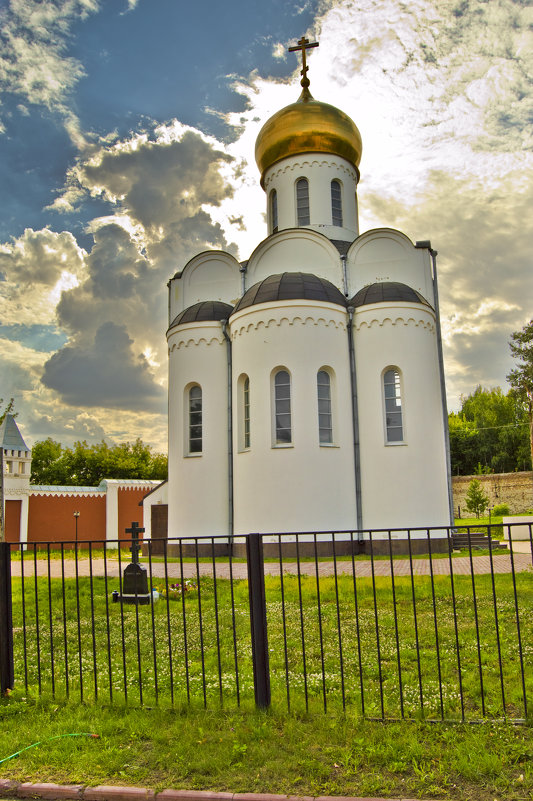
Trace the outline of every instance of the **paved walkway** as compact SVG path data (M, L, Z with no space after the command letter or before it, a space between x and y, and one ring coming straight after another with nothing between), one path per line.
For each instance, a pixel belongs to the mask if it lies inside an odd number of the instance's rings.
M413 575L426 576L431 575L431 566L435 575L450 575L450 563L448 558L426 558L412 560ZM108 578L117 578L119 574L119 559L107 558L105 567L103 558L94 558L92 562L92 576L104 576L106 566ZM65 559L63 568L60 559L50 559L50 578L61 578L63 569L65 578L74 578L76 574L76 562L72 559ZM492 555L494 574L512 573L511 554ZM533 571L533 561L530 553L513 553L514 572ZM491 559L489 555L471 557L475 575L491 574ZM470 556L452 558L453 575L471 575ZM397 559L393 563L394 577L411 576L409 559ZM376 559L373 564L375 576L391 576L390 560ZM356 577L372 577L372 562L368 560L355 561ZM247 579L247 566L245 562L233 562L232 567L233 579ZM88 558L79 558L77 567L79 577L88 577L91 572L91 564ZM334 561L319 561L318 572L321 577L334 575ZM216 578L230 578L230 567L228 561L216 563ZM352 561L338 559L337 564L337 574L352 575ZM299 572L303 575L316 575L315 562L301 561ZM197 568L195 562L183 562L183 574L185 578L195 578ZM165 568L163 562L152 562L152 576L158 579L165 578ZM179 578L181 574L180 563L168 561L169 579ZM298 574L298 564L294 561L283 561L283 574ZM280 572L279 562L265 562L265 574L279 576ZM45 577L49 574L47 559L37 559L37 575ZM211 562L199 562L200 576L213 576L213 567ZM24 560L24 575L31 578L34 574L34 560ZM13 577L21 577L21 561L13 560L11 565ZM121 564L122 570L127 565L124 559ZM148 563L144 562L145 568L149 569Z

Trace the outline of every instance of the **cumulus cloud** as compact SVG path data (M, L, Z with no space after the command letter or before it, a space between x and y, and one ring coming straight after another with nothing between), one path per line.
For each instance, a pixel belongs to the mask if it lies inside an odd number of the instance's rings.
M77 120L67 101L71 91L84 74L83 68L78 60L66 54L67 46L72 25L99 9L99 0L48 0L44 2L37 0L13 0L8 6L0 11L0 87L3 92L17 95L29 103L43 106L51 111L60 112L73 141L79 145L84 145L85 141Z
M533 283L531 279L531 244L533 240L533 225L529 211L533 202L533 183L519 192L519 175L512 174L495 189L481 187L469 180L441 172L432 173L415 207L376 195L365 195L368 214L373 215L375 225L392 225L404 230L413 240L430 238L438 252L439 292L445 351L447 382L451 407L456 408L461 394L467 394L479 383L489 386L505 386L505 378L512 364L508 346L509 333L520 328L529 317L533 302Z
M3 324L45 324L55 321L55 307L62 291L77 285L84 275L86 253L77 243L73 235L66 231L58 233L45 229L38 231L28 228L19 238L0 245L0 318Z
M45 364L42 381L44 385L58 392L64 402L74 406L123 408L134 410L149 408L153 411L164 408L164 389L154 383L147 361L143 356L135 357L131 347L133 342L124 327L107 321L97 331L93 342L66 346L55 353Z

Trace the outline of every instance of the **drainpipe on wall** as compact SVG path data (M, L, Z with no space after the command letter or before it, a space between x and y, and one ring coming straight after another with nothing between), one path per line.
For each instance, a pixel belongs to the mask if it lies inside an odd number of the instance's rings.
M241 296L245 294L246 288L246 275L247 269L246 265L241 265L240 269L241 279Z
M352 405L353 431L354 466L355 470L355 485L357 525L357 530L361 533L363 525L360 457L359 428L358 405L355 356L353 332L353 325L354 307L350 306L347 308L348 316L348 338L350 369L351 397ZM362 540L362 533L358 537Z
M439 252L432 249L430 241L418 241L415 246L420 249L427 249L432 259L432 276L437 332L437 343L441 396L445 446L448 493L449 516L450 520L449 525L454 526L454 512L453 495L451 471L451 459L447 404L441 330L436 258Z
M227 408L228 420L227 424L228 432L228 532L230 548L230 553L232 552L234 531L234 493L233 470L233 433L232 410L232 347L231 340L227 332L227 320L221 320L223 334L227 344Z
M341 255L342 268L343 274L343 282L344 294L347 298L349 294L348 285L347 266L346 261L346 255Z

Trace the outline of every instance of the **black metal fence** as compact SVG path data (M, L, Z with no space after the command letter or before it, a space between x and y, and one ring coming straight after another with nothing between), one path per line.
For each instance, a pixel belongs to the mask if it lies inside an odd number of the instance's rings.
M222 537L146 542L140 570L146 570L146 588L124 593L124 572L131 556L115 543L83 543L35 543L23 547L0 543L0 679L3 690L11 686L30 697L37 694L116 703L286 706L290 709L354 709L364 717L382 719L409 718L470 721L486 718L522 721L529 717L533 703L533 543L531 525L506 527L508 538L500 548L501 529L425 529L249 536L228 549Z

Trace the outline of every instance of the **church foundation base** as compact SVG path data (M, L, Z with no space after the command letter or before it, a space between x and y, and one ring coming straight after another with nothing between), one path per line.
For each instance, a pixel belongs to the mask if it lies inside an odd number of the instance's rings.
M392 548L392 555L429 555L429 544L426 538L417 539L411 538L410 545L407 539L382 540L376 539L371 542L367 540L335 540L335 556L340 557L355 555L376 556L389 556ZM246 559L246 542L235 542L232 547L229 543L203 543L199 541L197 545L193 543L180 543L169 541L167 547L167 557L172 558L193 558L197 556L203 558L210 557L222 558L231 556L241 559ZM282 541L281 546L281 554L284 559L308 558L316 555L320 558L333 557L333 545L331 541L306 541L299 540L298 545L293 541ZM449 548L448 538L431 538L431 554L448 554ZM280 543L263 542L264 559L280 558ZM161 541L152 540L152 554L162 552L157 547ZM148 556L148 546L146 542L142 546L143 555Z

